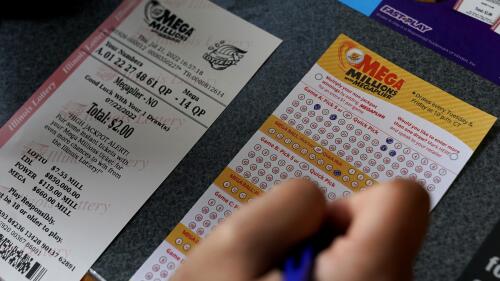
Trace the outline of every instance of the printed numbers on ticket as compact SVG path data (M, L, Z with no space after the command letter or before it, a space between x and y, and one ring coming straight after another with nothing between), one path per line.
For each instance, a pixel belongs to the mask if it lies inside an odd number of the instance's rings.
M0 280L64 281L80 279L128 221L182 159L238 93L279 44L280 40L205 0L184 1L126 0L118 8L56 71L33 95L0 130Z

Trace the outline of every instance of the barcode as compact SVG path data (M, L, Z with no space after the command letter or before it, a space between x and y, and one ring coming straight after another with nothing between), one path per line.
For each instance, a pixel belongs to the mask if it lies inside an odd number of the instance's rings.
M37 261L26 275L26 279L27 278L30 280L37 281L41 280L47 271L48 270L44 267L40 265Z
M36 281L40 281L44 276L47 272L47 269L38 262L34 261L32 257L21 248L16 245L9 239L0 233L0 260L4 261L15 269L21 274L22 274L29 280Z

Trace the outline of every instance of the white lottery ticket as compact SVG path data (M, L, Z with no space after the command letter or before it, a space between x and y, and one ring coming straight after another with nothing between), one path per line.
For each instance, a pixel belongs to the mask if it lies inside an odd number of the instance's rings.
M0 276L2 280L64 281L79 280L129 220L199 139L282 41L207 1L201 0L186 1L126 0L57 70L33 95L0 130Z

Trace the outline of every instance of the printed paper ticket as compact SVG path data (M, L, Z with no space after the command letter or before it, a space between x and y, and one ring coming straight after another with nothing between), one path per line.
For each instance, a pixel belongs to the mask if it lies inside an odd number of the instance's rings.
M359 192L370 188L378 182L401 177L411 178L420 182L430 194L434 208L493 124L496 118L448 94L388 61L344 35L340 35L223 171L192 208L131 279L135 281L150 280L168 280L186 257L191 249L205 237L209 232L246 202L271 189L273 185L289 178L307 177L319 185L328 199L333 200L350 196L354 192Z
M0 130L0 280L66 281L79 280L122 228L215 120L279 44L280 40L205 0L186 1L126 0L54 73Z
M500 16L500 0L458 0L455 5L454 9L462 13L472 17L488 24L493 25Z

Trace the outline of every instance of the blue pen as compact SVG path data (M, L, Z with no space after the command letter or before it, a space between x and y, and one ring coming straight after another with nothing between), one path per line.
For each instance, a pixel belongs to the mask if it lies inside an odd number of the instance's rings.
M314 265L314 261L316 254L313 247L311 243L307 243L303 249L298 253L287 258L284 265L284 281L306 281L310 280L312 270Z
M330 245L333 240L338 234L339 232L327 227L323 227L319 232L319 233L311 237L299 245L285 260L283 268L284 281L307 281L312 280L312 274L317 254Z

